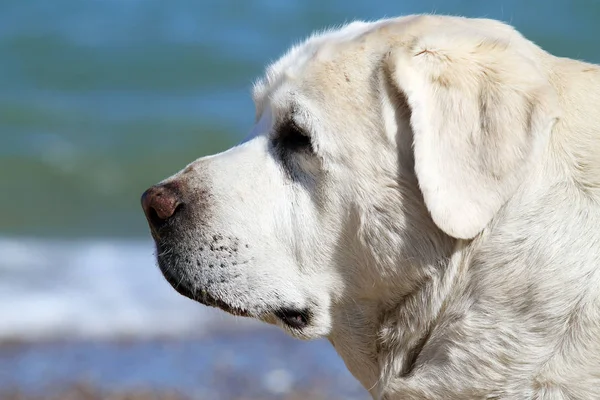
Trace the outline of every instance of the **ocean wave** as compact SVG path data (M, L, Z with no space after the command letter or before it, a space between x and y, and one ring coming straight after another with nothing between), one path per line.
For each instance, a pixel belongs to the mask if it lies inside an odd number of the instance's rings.
M0 239L0 339L33 340L85 338L105 338L129 336L145 337L202 335L217 328L224 329L257 328L259 324L248 320L231 317L220 311L207 308L179 295L167 284L156 265L152 242L144 240L91 239L79 240L52 240L29 238L6 238Z

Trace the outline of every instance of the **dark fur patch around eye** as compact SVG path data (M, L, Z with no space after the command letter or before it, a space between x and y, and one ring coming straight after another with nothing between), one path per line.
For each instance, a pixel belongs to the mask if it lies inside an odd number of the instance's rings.
M282 149L290 151L312 151L312 145L310 137L300 128L299 128L295 122L290 120L282 124L277 130L277 135L275 139L276 144Z

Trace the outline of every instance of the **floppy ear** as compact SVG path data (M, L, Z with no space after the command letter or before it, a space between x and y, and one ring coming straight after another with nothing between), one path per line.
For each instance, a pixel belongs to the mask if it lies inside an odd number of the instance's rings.
M503 40L484 37L471 32L452 34L443 32L416 39L391 51L387 60L388 72L394 86L404 94L411 112L410 119L413 136L415 171L427 208L437 226L452 237L464 239L472 238L481 231L516 190L535 158L545 146L558 113L556 94L541 71L540 50L520 36L519 48L513 47L514 37Z

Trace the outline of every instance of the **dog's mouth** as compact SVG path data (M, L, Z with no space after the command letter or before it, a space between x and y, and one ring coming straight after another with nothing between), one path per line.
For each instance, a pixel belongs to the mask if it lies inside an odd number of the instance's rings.
M246 309L241 307L233 306L213 296L206 290L194 287L194 285L189 283L186 279L179 278L173 275L169 270L169 268L164 268L161 264L160 269L168 283L180 294L188 298L206 306L218 308L226 312L236 316L251 317L250 312Z
M309 325L311 315L308 309L304 309L300 310L291 308L281 308L274 312L275 317L282 321L286 326L294 330L301 330L305 328Z
M236 316L254 318L268 323L275 324L279 321L293 332L300 333L311 324L312 312L307 307L281 306L270 306L266 305L257 309L256 307L245 307L239 304L234 305L212 294L210 289L201 287L191 280L185 278L178 274L159 256L158 259L159 268L167 282L180 294L205 306L217 308L230 314ZM157 248L159 254L166 253L158 241Z
M205 291L200 291L200 293L192 295L189 291L184 293L180 293L203 305L216 308L235 316L263 319L260 315L254 315L244 308L233 306L213 296L209 293ZM293 331L300 331L306 328L310 324L311 314L308 309L298 309L283 307L271 313L266 313L272 315Z
M310 323L311 315L308 309L280 308L273 312L269 313L264 313L272 315L293 331L300 331L306 328ZM230 314L235 316L246 317L268 320L270 319L263 316L265 315L252 315L247 309L233 306L219 299L218 299L206 292L203 292L201 296L196 296L192 299L204 305L217 308Z
M310 323L311 317L310 309L304 308L284 307L278 308L273 311L260 313L257 315L246 308L232 305L214 296L206 290L194 288L187 284L186 280L179 279L168 273L163 272L169 269L161 269L164 277L178 293L203 305L216 308L235 316L255 318L273 322L268 316L271 315L280 321L291 330L300 331L307 327Z
M301 310L292 308L281 308L269 314L271 314L289 328L295 331L300 331L306 328L310 322L310 312L306 309ZM221 300L214 297L207 292L203 292L201 296L197 296L192 299L204 305L217 308L230 314L235 316L265 319L259 316L253 315L246 309L233 306Z
M249 312L249 311L243 308L233 306L221 300L214 297L205 291L204 290L201 296L197 296L192 299L204 305L211 307L218 308L230 314L235 316L246 317L252 317Z

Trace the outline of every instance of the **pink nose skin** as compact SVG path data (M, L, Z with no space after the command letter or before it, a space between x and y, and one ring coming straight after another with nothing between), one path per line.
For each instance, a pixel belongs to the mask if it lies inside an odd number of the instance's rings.
M164 185L150 187L143 195L141 199L142 207L148 220L148 221L152 228L159 228L165 222L175 214L178 208L182 203L177 193L171 187Z

